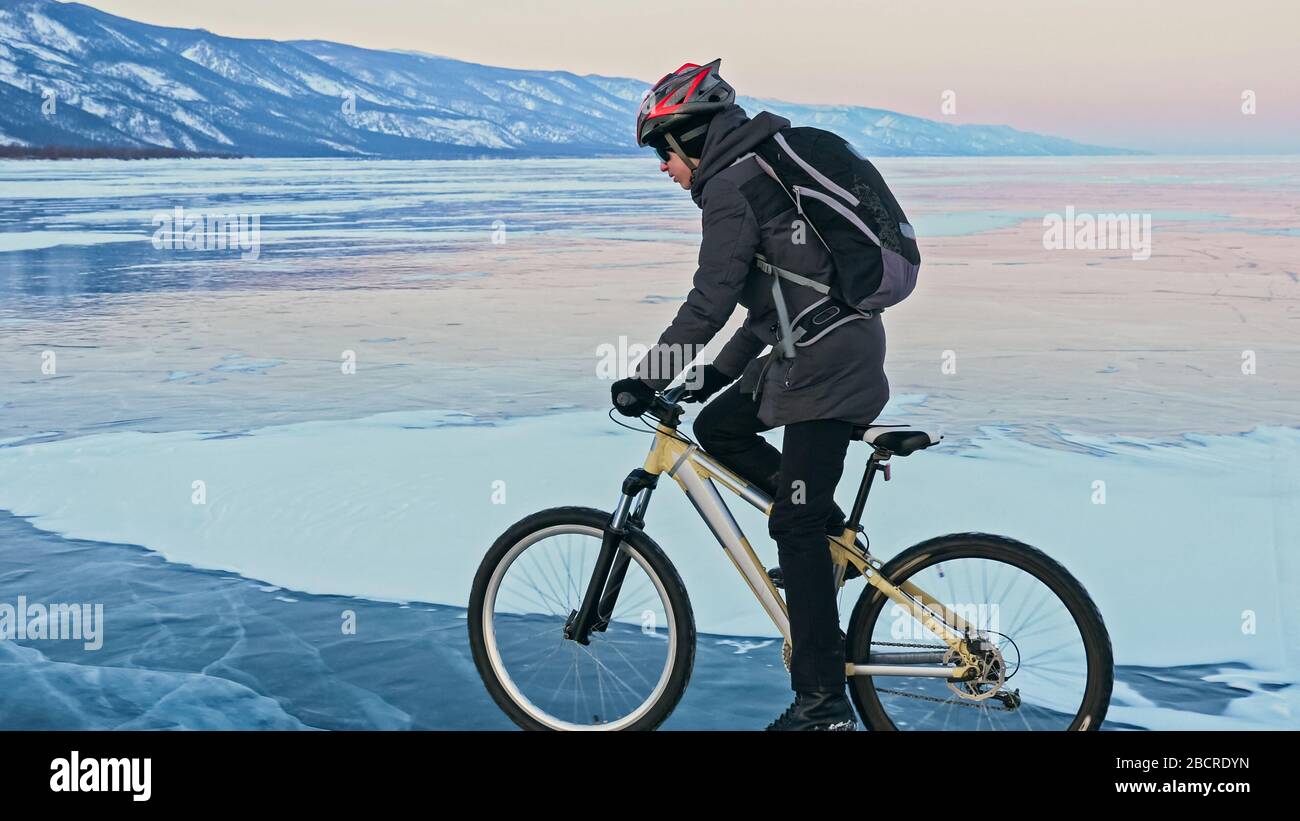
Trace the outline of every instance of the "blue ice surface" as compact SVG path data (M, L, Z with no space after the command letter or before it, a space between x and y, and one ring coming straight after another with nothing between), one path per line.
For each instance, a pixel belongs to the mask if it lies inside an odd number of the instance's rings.
M1048 211L1008 211L978 210L974 211L920 212L914 215L912 220L918 237L966 236L1013 227L1024 222L1041 224ZM1150 213L1153 225L1177 222L1206 223L1214 230L1227 230L1235 218L1209 211L1150 210L1130 207L1121 213ZM1112 206L1090 209L1077 205L1075 211L1079 216L1115 213L1119 210ZM1063 216L1064 208L1055 211Z
M104 646L89 651L78 641L0 640L0 729L281 729L510 729L514 726L493 703L478 676L469 649L464 608L417 603L383 603L342 596L311 596L221 572L168 563L156 554L132 546L68 539L36 529L19 517L0 512L0 590L21 587L29 601L96 602L105 605ZM701 634L688 691L662 729L760 729L783 710L792 696L777 640ZM1118 668L1114 707L1185 711L1211 720L1251 693L1223 674L1246 671L1244 664ZM1102 729L1142 729L1144 725L1131 719L1110 719ZM356 633L346 636L341 627L345 611L355 613Z
M264 373L268 370L283 364L281 360L272 360L268 361L229 361L214 366L209 370L221 372L232 372L253 374L258 373ZM230 360L239 359L239 356L226 357Z
M481 270L429 271L429 255L450 255L463 243L483 243L500 228L499 239L534 234L627 240L684 240L682 233L641 227L637 223L699 214L691 200L663 186L651 164L618 160L583 161L581 174L556 161L508 161L475 165L384 162L270 160L241 163L153 164L146 180L133 171L101 165L69 164L33 177L30 164L0 163L0 186L6 193L5 223L0 231L0 307L11 298L51 298L64 302L86 295L116 295L147 291L217 290L274 287L328 287L348 278L348 260L364 261L375 253L400 249L409 253L412 267L388 269L398 282L457 281L488 276ZM240 247L198 252L153 248L154 215L170 215L176 206L193 215L238 213L259 217L260 253L256 266L242 262ZM324 258L342 261L325 273L304 263ZM596 203L601 220L592 220Z
M964 236L1013 227L1025 221L1041 220L1043 214L1035 212L981 211L933 212L923 212L910 216L918 237Z
M1293 236L1300 237L1300 227L1273 227L1269 228L1259 228L1243 229L1245 233L1270 236Z
M489 698L470 656L464 609L428 604L377 603L351 597L306 595L225 573L172 564L138 547L60 538L7 513L0 513L0 590L21 589L29 601L103 602L105 615L104 646L89 651L78 641L0 641L0 729L509 729L515 727ZM786 707L790 695L778 648L736 655L736 645L701 635L692 686L664 728L742 729L760 727ZM355 612L356 635L342 634L343 612Z
M376 253L401 249L413 262L389 271L399 282L449 282L486 276L485 271L429 271L429 254L452 259L458 245L484 242L500 223L504 239L522 234L633 242L694 243L698 234L675 226L698 218L698 208L657 176L652 166L626 160L586 160L580 173L551 161L505 161L468 166L425 164L413 178L410 164L385 162L270 160L240 164L195 162L181 165L159 161L147 181L112 166L70 163L36 179L22 163L0 163L0 184L7 192L5 222L0 233L0 306L12 298L53 298L56 305L89 295L111 296L147 291L217 290L274 287L330 287L348 279L349 261L363 262ZM256 266L243 263L240 248L199 252L153 248L154 216L180 206L192 215L236 212L260 217L260 254ZM1008 228L1045 217L1042 210L947 209L938 197L929 211L918 206L910 215L920 237L964 236ZM1005 184L1042 173L1021 161L990 175L971 162L907 160L894 182L961 190L971 185ZM1151 212L1155 223L1198 222L1206 230L1247 230L1294 235L1294 229L1257 226L1214 212L1150 209L1137 204L1126 211ZM1113 202L1074 203L1079 214L1117 212ZM1088 162L1063 161L1055 179L1069 182L1071 169L1087 169ZM1165 181L1171 184L1198 185L1206 170ZM1278 172L1246 161L1237 170L1276 177ZM1130 177L1113 177L1116 182L1138 183L1144 166L1135 163ZM328 271L303 263L324 258L340 261ZM937 178L925 172L937 163L954 172ZM29 308L49 309L49 302L28 303ZM1096 177L1081 173L1077 180L1096 182ZM1235 180L1249 185L1254 176Z

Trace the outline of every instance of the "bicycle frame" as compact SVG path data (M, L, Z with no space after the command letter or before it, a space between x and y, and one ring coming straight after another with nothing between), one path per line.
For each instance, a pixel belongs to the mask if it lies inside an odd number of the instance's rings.
M786 605L714 483L719 483L768 516L772 512L773 500L700 449L677 435L675 429L660 422L643 467L632 472L624 482L622 495L607 527L600 554L581 609L571 616L565 635L585 644L591 631L607 627L630 557L616 549L628 526L643 527L645 512L660 475L668 473L691 501L785 640L791 639ZM891 653L885 658L909 664L846 664L846 675L939 677L955 682L977 674L977 660L968 643L975 638L974 628L935 598L908 581L896 587L877 572L883 563L855 545L855 537L875 470L886 472L889 453L878 449L872 454L851 515L841 535L828 537L837 587L843 587L846 564L851 562L870 584L901 606L950 648L961 662L956 666L941 666L945 652ZM929 662L937 666L918 666Z

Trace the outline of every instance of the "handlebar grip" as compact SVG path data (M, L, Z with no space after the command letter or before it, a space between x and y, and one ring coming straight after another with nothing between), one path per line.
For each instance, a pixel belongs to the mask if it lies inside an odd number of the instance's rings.
M629 408L636 404L637 400L636 396L629 392L620 392L615 399L615 403L622 408Z

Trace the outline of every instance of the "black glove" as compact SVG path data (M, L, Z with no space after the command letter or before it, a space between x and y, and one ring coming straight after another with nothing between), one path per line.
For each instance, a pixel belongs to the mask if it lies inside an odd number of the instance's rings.
M686 386L695 385L699 387L689 388L681 396L682 401L690 403L697 402L704 402L715 393L733 382L735 378L722 373L715 365L709 364L701 369L694 365L688 372L685 381Z
M651 405L655 396L655 391L648 385L639 379L633 378L626 378L615 381L611 387L611 399L616 410L623 415L631 417L639 416L645 413Z

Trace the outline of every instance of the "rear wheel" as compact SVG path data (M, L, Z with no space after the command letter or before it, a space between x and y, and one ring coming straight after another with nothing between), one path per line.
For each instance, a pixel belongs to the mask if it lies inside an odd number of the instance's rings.
M1109 636L1098 610L1083 587L1060 564L1036 548L1001 536L972 533L942 536L911 547L884 565L879 572L896 587L909 580L974 627L971 643L982 663L976 679L960 682L924 676L850 676L848 689L865 724L875 730L1097 730L1106 715L1113 683L1113 659ZM905 608L892 601L872 585L864 590L852 615L846 642L846 657L853 664L915 664L921 668L955 664L955 654Z
M620 546L627 567L614 609L604 629L593 631L586 646L565 637L565 624L580 607L599 552L609 513L583 507L560 507L535 513L512 526L494 543L480 565L472 588L467 618L474 662L490 694L507 715L524 729L581 730L653 729L666 719L681 698L692 670L696 638L693 617L683 583L662 550L643 532L630 528Z

